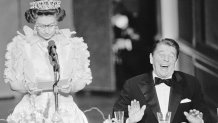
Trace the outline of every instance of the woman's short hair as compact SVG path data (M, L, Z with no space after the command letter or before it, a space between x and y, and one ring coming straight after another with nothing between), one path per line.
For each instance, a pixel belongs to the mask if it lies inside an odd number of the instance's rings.
M51 15L55 15L57 19L58 22L62 21L66 15L65 10L60 8L55 9L44 10L34 9L30 9L25 12L25 17L28 23L35 23L38 16L41 16L46 15L44 16Z
M151 51L152 55L156 49L157 45L159 44L163 44L174 47L176 49L177 53L177 59L179 55L179 49L180 51L179 44L173 39L167 38L163 38L165 39L162 39L155 41L152 47Z

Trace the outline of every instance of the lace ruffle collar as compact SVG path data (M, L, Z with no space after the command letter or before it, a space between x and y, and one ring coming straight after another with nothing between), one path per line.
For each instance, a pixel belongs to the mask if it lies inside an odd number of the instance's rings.
M44 40L38 36L38 35L33 32L35 31L28 26L26 24L23 28L24 34L23 34L18 31L17 32L18 36L19 35L28 42L28 43L33 44L40 42L41 42ZM70 31L70 29L60 29L58 33L53 36L50 40L54 40L56 42L62 44L60 45L65 45L69 44L69 40L62 40L65 39L70 39L72 35L76 34L76 32L74 31Z

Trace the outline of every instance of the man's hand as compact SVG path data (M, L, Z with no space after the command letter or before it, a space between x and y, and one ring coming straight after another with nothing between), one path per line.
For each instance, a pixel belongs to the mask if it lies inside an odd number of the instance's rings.
M128 121L128 123L134 123L139 122L142 118L144 114L145 108L146 110L146 105L143 105L140 109L140 105L139 101L133 100L132 102L131 100L131 105L128 105L128 112L129 118L127 119Z
M191 110L190 110L188 114L188 112L184 112L184 116L185 115L187 120L191 123L204 123L203 118L203 113L195 109Z

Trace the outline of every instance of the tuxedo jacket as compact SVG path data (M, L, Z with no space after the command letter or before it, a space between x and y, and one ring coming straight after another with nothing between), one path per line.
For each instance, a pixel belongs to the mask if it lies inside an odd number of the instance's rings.
M185 111L189 112L190 109L196 109L202 112L203 114L204 123L211 123L211 117L209 111L208 111L203 98L203 95L199 81L194 77L190 75L183 73L184 72L175 71L172 77L173 81L173 84L170 89L170 93L168 111L172 112L171 113L171 123L175 123L188 122L183 112ZM122 90L118 99L115 103L112 111L123 110L126 119L128 116L128 105L130 105L132 100L136 99L136 100L140 102L140 106L145 105L146 105L146 108L142 120L138 122L141 123L158 123L156 112L160 112L160 108L157 96L153 78L152 76L152 72L144 74L140 75L139 75L128 80L126 82Z

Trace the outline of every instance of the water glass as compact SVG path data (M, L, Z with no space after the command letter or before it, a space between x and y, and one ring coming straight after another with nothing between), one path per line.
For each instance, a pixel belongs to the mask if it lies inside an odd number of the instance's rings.
M114 114L115 118L117 121L117 123L124 123L124 111L115 111Z
M160 113L162 112L157 112L157 116L158 120L159 123L170 123L171 116L171 112L167 112L166 114Z

